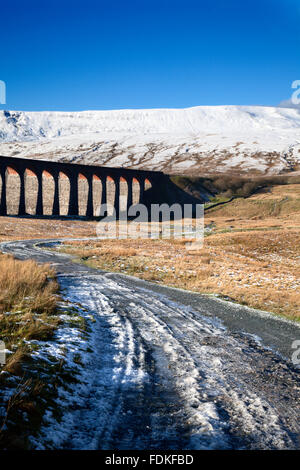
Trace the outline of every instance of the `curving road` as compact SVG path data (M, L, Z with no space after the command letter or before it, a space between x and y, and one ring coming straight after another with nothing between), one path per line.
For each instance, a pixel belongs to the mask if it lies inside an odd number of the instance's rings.
M126 276L102 272L74 263L69 256L47 250L46 246L57 241L30 241L1 243L1 250L21 259L33 258L39 262L49 262L54 265L65 297L80 304L93 314L95 320L92 339L93 359L85 365L84 387L78 390L71 407L67 410L63 419L52 432L56 436L52 447L80 449L291 449L300 448L299 402L300 381L299 370L291 362L291 343L300 338L300 326L263 313L211 297L160 286Z

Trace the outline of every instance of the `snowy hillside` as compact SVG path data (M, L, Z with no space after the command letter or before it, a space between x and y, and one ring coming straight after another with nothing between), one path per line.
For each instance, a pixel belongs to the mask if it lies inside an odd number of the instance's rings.
M296 109L271 107L220 106L218 107L197 107L185 109L167 109L67 112L30 112L0 111L0 155L99 164L161 170L171 173L205 174L217 171L233 171L237 173L277 173L297 168L300 163L300 111Z

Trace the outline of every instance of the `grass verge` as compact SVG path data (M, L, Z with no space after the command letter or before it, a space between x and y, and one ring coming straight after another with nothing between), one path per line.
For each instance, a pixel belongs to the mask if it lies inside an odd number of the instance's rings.
M75 380L74 368L70 367L66 360L67 351L63 351L64 345L58 348L55 341L55 336L58 330L62 330L71 325L83 331L85 326L81 316L74 309L64 305L60 300L58 284L55 279L55 272L47 265L39 265L33 261L19 261L8 255L0 255L0 340L4 341L7 353L6 362L0 371L0 449L15 450L32 448L32 440L38 435L45 415L50 412L59 419L62 410L57 407L56 400L59 387L66 387Z

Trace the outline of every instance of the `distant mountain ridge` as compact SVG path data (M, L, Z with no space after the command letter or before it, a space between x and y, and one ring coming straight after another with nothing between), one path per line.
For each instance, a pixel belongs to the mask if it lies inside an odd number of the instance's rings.
M0 155L104 165L157 170L161 170L169 173L206 174L217 172L229 172L239 174L274 174L299 169L300 161L300 109L276 107L242 106L206 106L181 109L118 110L106 111L60 112L40 112L0 111Z

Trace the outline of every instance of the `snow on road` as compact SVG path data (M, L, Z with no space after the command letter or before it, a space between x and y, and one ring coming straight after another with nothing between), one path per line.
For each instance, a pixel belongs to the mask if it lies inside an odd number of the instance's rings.
M87 267L76 266L66 257L55 253L42 255L29 243L18 242L14 244L5 244L5 249L21 253L23 257L34 256L56 262L64 298L84 309L84 315L93 317L84 348L80 349L84 366L78 376L79 383L60 391L58 404L64 411L62 420L57 422L49 411L39 439L34 442L35 448L95 449L290 449L299 447L299 376L277 355L259 345L251 336L231 333L219 320L208 317L191 307L172 301L168 297L106 274L99 273Z

